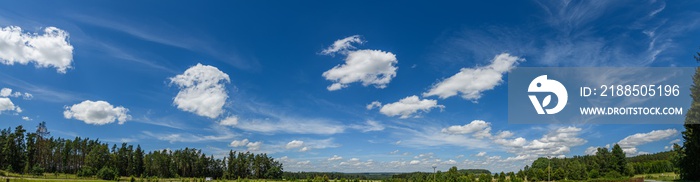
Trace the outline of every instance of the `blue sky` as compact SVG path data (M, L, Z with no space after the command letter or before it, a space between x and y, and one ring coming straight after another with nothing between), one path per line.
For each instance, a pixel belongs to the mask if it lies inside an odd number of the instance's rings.
M76 136L94 138L111 143L141 144L146 150L172 149L194 147L218 157L229 150L265 152L282 161L287 171L331 171L354 172L431 171L434 164L443 171L454 165L463 168L483 168L495 171L516 171L540 156L565 156L584 155L595 147L621 143L629 155L659 152L680 139L681 125L532 125L507 123L507 72L520 67L698 66L692 57L700 44L698 3L682 1L596 1L386 2L364 1L342 2L191 2L121 1L117 2L95 1L45 2L39 1L7 1L0 8L0 88L6 88L0 94L0 127L33 127L45 120L53 137L72 138ZM470 76L482 79L462 81Z

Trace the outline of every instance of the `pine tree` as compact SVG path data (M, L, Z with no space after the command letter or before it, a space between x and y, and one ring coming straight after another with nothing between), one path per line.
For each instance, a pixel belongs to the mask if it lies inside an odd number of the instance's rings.
M690 92L692 99L691 105L687 113L684 126L686 130L682 134L684 140L683 147L684 155L681 155L681 158L679 162L680 166L680 175L682 179L689 180L700 180L700 156L700 67L698 67L693 77L693 85L691 85ZM695 57L696 61L700 63L700 52Z
M626 165L627 167L626 157L624 152L618 144L615 144L612 150L612 155L613 159L612 163L613 169L621 174L625 175L626 173Z

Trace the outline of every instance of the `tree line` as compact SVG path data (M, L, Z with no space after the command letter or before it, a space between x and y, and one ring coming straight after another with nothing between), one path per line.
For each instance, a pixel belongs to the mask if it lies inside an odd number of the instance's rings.
M637 174L643 174L669 172L676 172L679 170L677 166L679 159L678 151L680 146L674 144L674 150L652 154L646 154L628 158L620 146L616 144L611 150L604 148L598 148L595 155L575 156L571 158L546 158L542 157L537 159L517 172L502 172L493 174L487 170L482 171L478 170L459 170L455 167L450 168L447 172L438 171L434 173L416 172L393 175L392 178L383 180L392 182L411 181L415 182L428 181L467 182L512 182L533 181L570 180L587 180L596 179L621 180Z
M228 156L220 159L205 155L201 150L192 148L179 149L173 151L168 149L145 152L140 145L135 146L122 143L119 147L115 144L110 147L108 143L86 138L77 137L73 139L55 138L50 136L45 122L41 122L37 127L36 132L28 132L21 124L13 129L11 128L0 130L0 169L10 172L29 174L58 173L75 174L79 176L95 176L105 179L114 179L120 176L151 177L169 178L174 177L211 177L219 179L282 179L283 164L264 154L255 154L248 152L229 151Z
M392 176L392 178L381 180L387 182L425 182L430 181L453 182L508 182L506 181L515 182L522 182L523 180L522 173L518 174L511 172L506 173L504 172L492 174L489 170L477 169L458 170L457 167L451 167L448 171L444 172L440 171L433 173L419 172L399 174Z

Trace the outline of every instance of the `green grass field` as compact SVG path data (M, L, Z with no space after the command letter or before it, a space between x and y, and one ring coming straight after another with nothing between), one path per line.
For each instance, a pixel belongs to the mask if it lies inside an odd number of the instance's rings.
M642 177L645 179L651 179L659 181L672 181L677 180L680 178L679 174L671 173L657 173L655 174L641 174L633 176L635 177Z

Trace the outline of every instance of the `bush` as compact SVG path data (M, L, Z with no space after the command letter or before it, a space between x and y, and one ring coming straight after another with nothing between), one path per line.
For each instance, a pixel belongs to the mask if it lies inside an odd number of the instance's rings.
M37 175L43 175L44 171L44 169L40 167L38 165L31 168L33 169L30 170L30 174Z
M621 178L622 176L619 172L615 171L609 171L611 172L608 172L605 174L605 178L611 178L615 179L617 178Z
M79 177L90 177L95 175L95 170L90 167L84 167L82 168L78 171L76 175ZM57 174L59 173L54 173Z
M117 171L111 168L105 167L104 167L97 172L97 177L101 179L108 180L114 180L119 178Z

